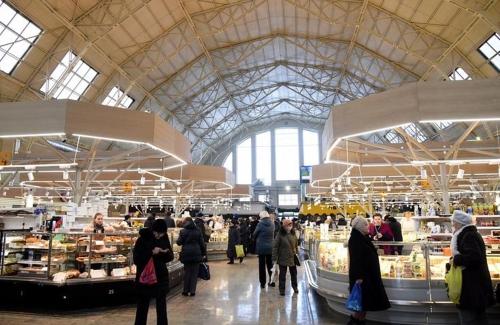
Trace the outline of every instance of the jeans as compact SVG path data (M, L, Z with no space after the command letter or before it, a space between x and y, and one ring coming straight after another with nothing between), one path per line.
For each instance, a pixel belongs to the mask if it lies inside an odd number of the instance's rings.
M279 268L279 289L280 293L285 293L286 277L287 267L290 271L292 288L295 290L298 288L297 281L297 267L295 266L284 266L280 265Z
M186 263L188 264L184 264L184 288L183 292L188 293L195 293L196 291L199 268L200 263Z
M462 325L474 325L478 324L483 325L488 325L488 319L487 321L486 311L478 312L480 311L462 309L458 309L459 315L459 324Z
M267 273L269 276L270 281L271 281L271 277L272 271L271 272L272 266L272 255L259 255L259 279L261 286L265 286L266 282L266 265L267 267Z
M149 308L150 300L154 297L156 301L157 325L168 325L166 299L167 289L167 285L159 285L150 287L139 285L138 290L139 290L137 308L136 312L135 325L147 325L147 317Z

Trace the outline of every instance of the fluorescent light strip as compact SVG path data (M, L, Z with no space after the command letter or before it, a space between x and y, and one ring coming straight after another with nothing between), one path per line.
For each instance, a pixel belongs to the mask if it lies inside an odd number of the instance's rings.
M456 119L442 120L423 120L418 122L421 123L429 123L448 122L452 123L457 122L471 122L480 121L478 122L485 121L500 121L500 117L489 117L487 118L467 118L459 119L461 118Z
M25 134L7 135L0 135L0 138L13 138L32 137L44 137L59 136L63 136L66 134L62 132L57 132L59 133L43 133L35 134L37 133L29 134Z
M74 147L63 143L54 142L56 141L47 140L48 143L57 148L68 151L76 153L81 152Z
M471 164L500 164L500 158L496 159L473 159L451 160L417 160L412 161L410 162L414 165L436 165L442 163L450 165Z
M67 168L79 165L76 163L68 163L66 164L34 164L14 165L6 165L0 166L0 170L2 170L6 168L18 168L31 169L47 167L52 167Z

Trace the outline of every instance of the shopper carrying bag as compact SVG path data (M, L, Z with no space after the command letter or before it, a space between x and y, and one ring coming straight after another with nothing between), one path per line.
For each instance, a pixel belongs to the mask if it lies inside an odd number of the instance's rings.
M453 265L453 263L451 260L451 264L447 264L447 268L449 268L446 273L445 278L445 284L446 282L448 296L454 304L460 304L460 299L462 288L462 268L458 266Z
M135 321L135 325L146 325L150 301L153 297L156 302L157 325L168 325L167 315L166 296L169 287L168 278L168 272L166 263L172 261L174 257L170 242L166 233L167 229L166 222L162 219L157 219L152 224L150 228L144 228L139 231L140 236L135 243L133 251L133 259L134 263L137 267L136 278L135 282L137 291L138 301Z

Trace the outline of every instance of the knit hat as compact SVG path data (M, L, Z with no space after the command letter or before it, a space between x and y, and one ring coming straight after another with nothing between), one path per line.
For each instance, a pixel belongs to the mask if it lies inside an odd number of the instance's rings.
M269 218L269 215L267 211L261 211L259 214L260 218Z
M351 227L359 231L360 231L369 224L366 218L360 216L356 216L351 222Z
M472 216L460 210L455 210L452 216L452 221L464 225L469 225L473 223L472 218Z

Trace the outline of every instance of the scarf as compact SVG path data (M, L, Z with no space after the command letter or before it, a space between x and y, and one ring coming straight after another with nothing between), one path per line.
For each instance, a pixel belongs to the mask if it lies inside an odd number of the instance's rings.
M457 243L458 237L464 229L468 227L473 226L472 224L468 225L465 225L457 231L454 232L451 242L451 246L452 256L455 256L461 253L459 251L458 248L458 241Z

